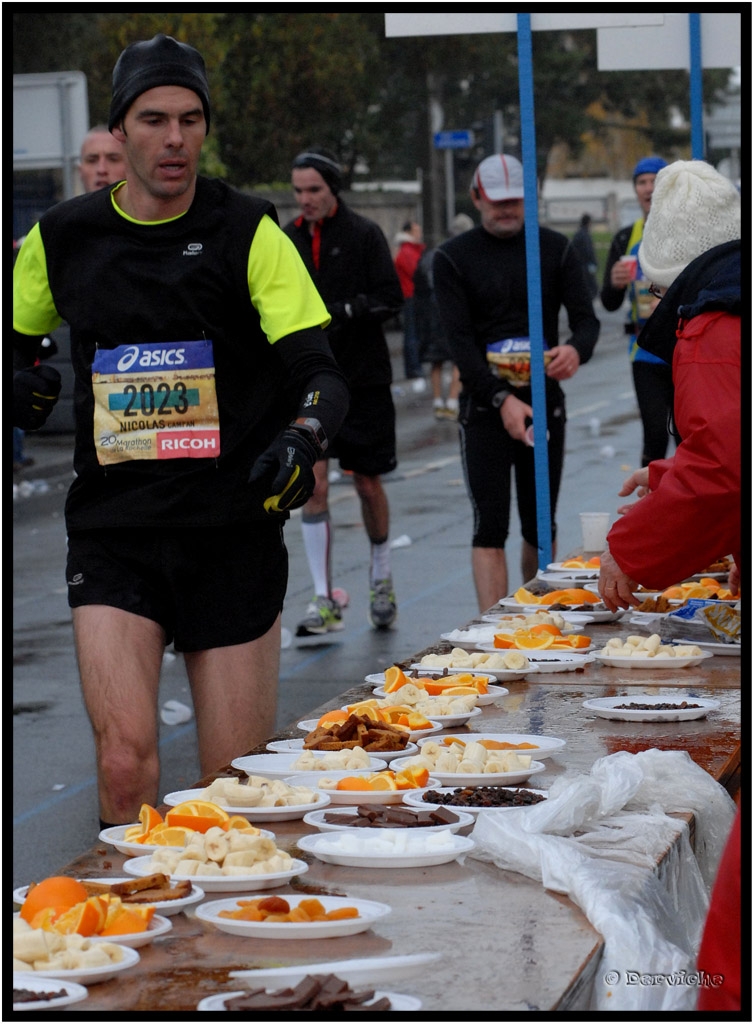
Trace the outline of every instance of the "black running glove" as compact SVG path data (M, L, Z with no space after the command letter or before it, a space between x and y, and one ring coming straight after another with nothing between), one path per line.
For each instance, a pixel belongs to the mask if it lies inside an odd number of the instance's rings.
M327 440L318 420L302 418L289 425L257 460L251 471L248 483L254 483L266 477L270 478L270 496L263 502L267 513L286 512L304 505L314 492L315 482L313 467L327 447Z
M35 430L43 426L57 401L61 390L61 378L59 373L54 367L47 365L38 365L19 370L14 375L13 414L13 425L27 431Z

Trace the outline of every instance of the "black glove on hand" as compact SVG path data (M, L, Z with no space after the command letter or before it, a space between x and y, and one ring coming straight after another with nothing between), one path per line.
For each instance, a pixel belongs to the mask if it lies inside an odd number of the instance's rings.
M248 483L253 483L274 473L269 489L272 495L264 501L264 508L268 513L285 512L303 506L315 490L314 465L328 445L318 420L303 420L298 423L291 423L258 459L252 468Z
M39 365L20 370L14 374L13 425L27 431L38 429L45 423L58 399L61 389L61 378L59 372L53 367L46 365Z

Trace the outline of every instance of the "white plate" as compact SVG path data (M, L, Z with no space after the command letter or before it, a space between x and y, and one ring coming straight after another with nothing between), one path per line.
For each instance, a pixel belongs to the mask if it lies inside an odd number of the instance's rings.
M328 813L342 814L344 819L357 813L357 806L348 806L342 808L310 812L304 819L305 823L317 828L321 832L339 831L354 828L345 824L330 823L324 820ZM458 815L458 822L449 824L443 823L421 826L421 831L434 830L444 828L454 833L473 823L473 819L461 809L453 807L451 810ZM430 806L422 803L420 794L425 793L429 787L426 789L406 791L403 803L405 807L409 805L408 795L419 794L416 804L411 800L411 806L426 808ZM355 826L360 830L369 826ZM439 787L431 787L435 790Z
M518 617L498 614L488 614L482 616L482 620L496 625L496 632L507 632L512 625L515 628L523 628L520 622L514 622L509 620ZM561 612L557 612L553 614L563 615L564 628L568 631L572 631L578 624L571 621Z
M205 903L196 909L196 917L217 927L221 931L232 935L270 939L319 939L352 935L368 930L374 923L390 914L392 909L389 905L373 901L317 895L326 911L347 907L354 907L360 912L358 917L338 920L311 922L284 922L246 921L220 917L219 911L238 909L238 899L226 899ZM285 897L291 908L298 906L300 901L310 897L287 895ZM243 898L255 898L251 895Z
M205 894L203 889L192 883L192 889L187 897L174 900L154 901L147 905L154 906L161 916L166 917L173 916L188 907L203 900ZM112 884L122 882L131 882L131 878L121 876L117 877L104 877L80 879L84 882L88 881L106 884ZM13 901L20 905L25 901L29 886L16 888L13 893ZM171 887L175 886L171 882Z
M283 967L229 971L229 977L245 983L249 989L259 987L277 988L295 985L308 975L317 974L334 974L352 986L373 984L379 981L391 982L413 976L423 971L430 964L435 964L445 955L435 952L324 962L319 962Z
M629 696L599 698L583 701L583 707L600 717L612 720L652 722L693 720L705 717L710 711L717 710L720 705L719 701L704 699L687 695L683 696L677 695L663 696L633 693ZM642 710L618 709L616 705L627 704L680 704L684 701L702 706L697 708L679 708L672 710Z
M59 993L54 998L36 1001L13 1003L12 1012L33 1011L40 1011L50 1009L57 1009L64 1006L79 1002L87 998L88 992L86 987L70 981L64 981L48 978L41 978L34 972L13 972L13 988L26 989L36 992Z
M488 681L486 693L477 695L476 706L480 708L491 704L498 698L506 695L510 692L505 688L496 685ZM427 677L434 677L438 678L442 676L444 670L441 668L429 668L422 666L423 674ZM382 687L378 687L373 690L373 696L384 699L390 695L386 693ZM481 676L487 680L496 678L495 673L490 671L483 673L467 673L473 676ZM516 674L517 677L521 677L521 674ZM384 677L382 681L384 684Z
M290 805L278 807L236 807L225 804L216 804L230 814L236 814L246 818L253 823L262 821L271 822L294 820L302 817L307 811L324 806L327 801L323 794L315 792L315 799L304 804ZM201 789L191 789L167 794L163 802L172 807L188 800L200 799ZM260 834L270 838L275 838L275 833L264 829L260 829Z
M564 650L547 648L541 649L514 649L525 655L530 662L555 661L570 660L572 656L579 658L584 658L593 648L595 644L590 644L589 647L569 650ZM483 645L480 649L490 653L500 653L501 649L494 646L494 644Z
M232 767L246 772L250 775L257 775L269 778L287 779L295 774L309 770L292 767L301 754L293 754L269 753L238 757L231 762ZM356 774L378 771L386 767L386 761L370 756L368 767L349 770L350 774ZM316 759L322 759L326 756L325 752L313 752Z
M612 656L603 654L599 651L593 656L603 664L609 667L651 670L665 670L680 669L697 666L703 661L714 656L711 652L703 652L699 656L687 657L656 657Z
M556 573L565 573L570 574L581 580L588 579L596 579L599 575L600 571L599 567L588 568L564 567L562 562L554 562L547 565L547 570Z
M570 569L566 570L537 572L537 579L543 582L557 584L563 587L572 587L586 586L587 583L596 579L599 574L599 570L587 570Z
M187 876L172 873L171 878L179 880L196 877L200 879L202 887L206 892L250 892L278 887L285 884L292 878L307 871L309 865L298 859L294 859L292 868L286 871L266 874L233 875L229 876L215 875ZM139 857L126 862L123 868L130 874L142 878L154 872L150 865L151 857Z
M464 630L455 630L440 634L440 639L464 650L471 651L478 650L481 643L492 643L496 632L500 631L491 624L487 623Z
M426 720L431 721L441 729L452 727L459 726L482 714L482 708L477 706L461 713L449 715L434 714ZM430 730L414 730L409 734L413 737L426 738L427 735L437 733L438 729ZM412 752L407 749L402 751L392 753L390 760L403 756L408 756ZM385 757L384 752L380 752L381 756ZM416 747L416 744L412 743L410 745Z
M586 665L591 664L595 659L594 653L578 654L574 652L559 651L555 652L541 651L530 652L526 651L526 655L530 660L530 668L527 673L537 672L541 673L545 672L549 673L575 671L581 669Z
M99 834L99 839L115 847L118 852L130 857L151 854L160 849L166 848L164 844L156 845L142 844L126 841L123 837L124 832L134 826L130 825L119 825L102 830ZM269 831L260 829L260 834L274 839L274 833ZM193 791L185 791L198 794L203 791L197 789ZM237 809L228 813L241 813ZM185 797L185 799L199 798L195 797ZM174 848L179 848L177 843ZM175 803L184 802L179 800Z
M525 743L533 743L537 745L535 749L530 748L518 750L513 750L509 752L529 755L538 759L546 759L566 747L566 740L554 737L531 734L478 733L470 732L457 737L465 743L483 740L492 740L514 744ZM443 736L443 742L452 738ZM420 748L427 740L419 743Z
M629 609L627 613L629 615L628 622L632 624L639 625L651 628L655 624L655 620L660 620L666 618L669 612L662 613L652 612L639 612L635 610Z
M298 847L326 863L363 868L396 868L423 867L449 863L471 851L476 845L472 839L450 833L451 843L433 850L430 841L432 837L425 837L422 852L413 853L378 853L373 849L363 854L357 850L349 851L339 849L341 843L351 837L362 839L362 829L355 835L346 831L335 833L323 833L301 837L297 842ZM395 830L384 833L388 836L403 836L403 830ZM414 837L418 830L409 830L404 831ZM376 846L377 836L373 837Z
M531 669L514 670L502 668L495 669L485 667L481 673L498 681L512 681L523 679ZM415 663L411 667L420 669L428 675L441 676L445 668L425 666ZM480 695L477 701L478 705L483 706L487 703L492 703L489 699L489 694L494 691L494 684L488 684L488 695ZM469 671L466 667L448 668L448 673L459 673ZM498 691L493 694L493 698L504 695ZM503 654L502 650L497 650L497 654Z
M441 676L445 670L441 668L431 668L421 665L415 664L405 671L409 683L414 682L416 677L422 677ZM384 695L385 672L373 673L366 676L365 681L382 690ZM494 677L491 673L464 670L457 670L475 678L486 679L490 685Z
M739 657L741 656L741 644L730 644L702 641L682 638L672 639L672 643L679 644L694 644L702 649L716 655Z
M172 928L172 922L167 918L158 914L154 914L150 921L146 930L140 932L121 934L114 936L93 935L89 937L92 943L113 942L131 948L139 948L149 944L155 939L169 932ZM21 915L14 914L14 918Z
M134 949L114 943L119 946L122 952L122 959L117 963L110 963L102 966L77 969L43 970L34 970L34 976L38 978L54 978L59 980L76 982L82 985L88 985L100 983L107 981L126 970L138 964L140 957L139 953Z
M406 799L406 805L424 809L431 809L441 807L459 813L463 812L473 816L477 815L483 811L507 811L517 809L513 806L489 807L488 808L468 806L462 808L447 804L437 804L423 800L421 796L415 797L411 793L411 797ZM436 787L434 791L444 794L451 794L464 786L449 786L445 787ZM534 793L548 797L547 791L535 789L527 786L526 789ZM534 804L525 806L539 806Z
M420 1010L422 1003L417 997L385 991L375 990L373 998L362 1005L367 1008L373 1003L385 997L389 998L391 1003L391 1012L402 1012ZM233 996L246 995L248 991L244 990L204 997L197 1006L197 1011L226 1011L226 1001ZM286 982L285 987L293 983ZM269 992L275 990L268 987Z
M299 739L291 739L279 741L273 741L267 744L268 749L278 752L299 752L303 750L304 738ZM389 763L393 758L416 752L417 748L416 744L412 742L408 742L404 748L400 750L390 751L380 751L380 759Z
M596 608L584 611L568 608L559 612L571 622L578 625L594 622L600 622L617 621L624 613L626 609L618 609L615 613L603 608ZM524 605L511 598L502 599L499 603L503 607L532 612L549 610L549 606L536 604Z
M525 782L530 776L546 770L547 766L541 762L532 759L529 767L510 772L473 774L467 773L450 773L432 769L432 776L440 780L441 785L450 786L510 785L514 785ZM400 763L396 762L396 766Z
M439 783L438 778L430 777L426 787L421 789L399 790L362 791L346 790L324 790L330 797L330 805L348 805L353 804L355 797L359 804L402 804L404 794L408 792L422 792L427 788L431 788ZM340 778L354 774L349 772L341 772L339 773L323 773L327 778ZM319 774L313 781L309 785L318 785L320 780Z

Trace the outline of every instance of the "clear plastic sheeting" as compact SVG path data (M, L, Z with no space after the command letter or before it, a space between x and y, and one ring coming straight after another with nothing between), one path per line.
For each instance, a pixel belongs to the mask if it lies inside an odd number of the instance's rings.
M651 750L635 754L619 752L596 761L588 776L564 776L551 787L547 802L498 814L481 812L471 835L478 847L469 855L542 882L545 888L568 895L604 939L603 959L595 974L591 1004L592 1011L694 1011L699 993L695 961L709 901L709 892L735 813L735 805L725 790L684 751ZM668 814L683 811L695 813L695 854L690 847L687 823Z

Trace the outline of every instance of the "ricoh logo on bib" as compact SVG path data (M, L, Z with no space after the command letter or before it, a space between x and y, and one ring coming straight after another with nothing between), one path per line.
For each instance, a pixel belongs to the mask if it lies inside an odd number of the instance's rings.
M138 346L128 346L116 365L118 372L127 372L136 366L137 368L174 367L182 366L186 363L185 348L157 348L151 347L142 349Z

